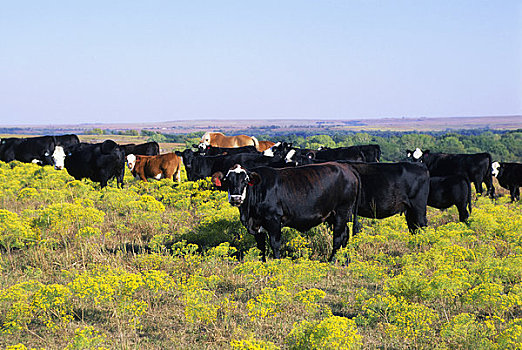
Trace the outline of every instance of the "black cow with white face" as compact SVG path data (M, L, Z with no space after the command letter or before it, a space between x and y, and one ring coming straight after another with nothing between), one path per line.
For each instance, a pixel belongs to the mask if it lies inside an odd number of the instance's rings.
M150 142L139 144L135 144L131 143L131 144L120 145L120 148L124 151L125 157L130 154L139 155L154 156L160 154L160 148L158 143L154 141Z
M482 183L485 182L487 189L487 193L493 198L495 194L495 190L492 181L492 171L491 167L492 161L490 153L462 154L432 153L428 150L423 151L418 148L415 151L407 150L407 157L414 162L423 162L428 167L431 177L455 175L461 175L465 177L474 184L477 193L483 194Z
M88 178L95 182L99 182L102 188L106 186L108 182L111 178L116 177L118 185L123 188L123 179L125 171L125 158L124 153L118 145L113 140L107 140L102 143L91 144L85 143L81 143L74 146L65 156L64 164L69 174L77 180L84 178Z
M347 223L352 216L356 227L357 220L357 211L360 188L360 181L357 173L349 164L325 163L317 165L310 165L291 168L276 169L268 167L260 167L249 171L238 164L229 169L226 175L220 172L213 174L213 181L216 186L228 188L230 203L239 208L241 222L256 239L257 246L262 252L263 261L266 261L265 250L266 233L261 230L268 231L269 241L276 259L280 258L281 230L282 226L294 228L302 232L306 231L324 222L332 224L334 237L333 248L330 260L341 246L345 246L348 240Z
M500 185L504 188L509 190L510 192L512 202L519 201L520 199L520 186L522 186L522 164L518 163L498 162L494 162L492 165L492 173L497 179Z
M425 165L408 162L386 163L347 162L359 173L362 185L361 198L361 203L358 211L360 216L380 219L404 212L409 231L414 233L416 229L427 226L426 209L429 192L429 174Z
M446 209L454 205L457 207L459 214L459 220L465 223L472 211L471 200L471 183L467 178L461 175L450 175L452 176L438 177L430 177L430 190L427 205L439 209Z

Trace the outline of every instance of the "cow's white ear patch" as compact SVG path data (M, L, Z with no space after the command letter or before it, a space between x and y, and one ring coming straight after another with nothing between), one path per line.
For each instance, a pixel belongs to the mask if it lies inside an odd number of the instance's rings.
M413 158L416 159L420 159L422 157L423 153L419 148L416 148L414 152L413 153Z
M492 165L492 175L496 177L498 176L499 172L500 163L498 162L493 162Z

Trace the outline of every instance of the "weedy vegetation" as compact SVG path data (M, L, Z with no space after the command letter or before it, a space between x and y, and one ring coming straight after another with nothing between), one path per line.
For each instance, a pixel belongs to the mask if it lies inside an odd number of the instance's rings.
M495 201L483 197L475 198L473 211L468 224L459 223L455 207L443 212L429 208L429 227L415 235L409 234L404 217L398 215L384 220L363 220L363 230L338 252L334 263L326 263L332 241L330 228L322 225L303 234L291 229L283 229L283 259L262 263L255 242L240 223L237 210L227 203L227 193L212 190L209 180L175 183L169 180L139 182L126 175L124 189L117 189L114 184L102 190L89 180L76 181L65 172L30 164L0 162L0 347L7 349L199 349L354 349L371 348L408 349L500 349L519 348L522 343L522 214L520 203L510 203L506 195Z

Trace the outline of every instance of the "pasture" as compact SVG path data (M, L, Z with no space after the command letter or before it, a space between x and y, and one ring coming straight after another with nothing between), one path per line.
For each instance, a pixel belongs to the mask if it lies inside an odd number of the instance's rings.
M455 206L443 212L428 207L428 227L414 235L409 234L404 216L397 215L383 220L363 219L363 230L350 240L347 247L337 252L334 264L325 262L332 247L332 232L327 226L321 225L303 234L291 229L283 229L282 259L262 263L253 237L247 234L239 219L238 210L227 202L227 193L214 191L209 180L173 182L169 180L147 182L135 181L127 171L124 189L117 189L114 181L105 189L88 180L76 181L64 171L16 162L0 163L0 343L1 348L92 349L195 349L199 348L278 349L436 348L441 349L467 348L502 349L515 348L522 343L522 214L520 203L511 203L506 194L495 201L474 194L473 211L467 224L459 223Z

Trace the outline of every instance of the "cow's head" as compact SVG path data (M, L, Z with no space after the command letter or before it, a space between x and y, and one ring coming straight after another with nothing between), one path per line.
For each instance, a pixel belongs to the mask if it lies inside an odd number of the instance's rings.
M231 205L239 207L246 199L248 186L254 186L260 182L260 178L258 174L254 172L250 172L237 163L229 170L225 176L220 171L212 175L212 182L218 187L226 186L228 189L228 200Z
M278 142L273 145L273 146L269 148L264 151L263 150L263 155L269 157L274 157L276 153L279 149L281 145L281 142Z
M52 155L54 167L55 169L60 170L64 168L64 165L66 154L62 146L56 146Z
M493 162L491 166L492 170L492 175L496 177L498 177L502 168L502 165L498 162Z
M127 164L128 168L132 171L134 168L136 164L137 159L135 155L134 154L130 154L126 156Z
M200 143L199 147L205 147L210 145L210 132L206 132L202 137L200 141ZM202 146L202 144L204 145L206 146Z
M415 151L408 150L406 151L408 159L414 162L422 162L424 157L429 154L430 151L428 150L423 151L419 148L416 148Z
M187 173L187 177L189 181L194 181L195 177L193 167L194 160L198 153L195 152L190 149L186 149L182 152L176 151L175 154L182 158L182 161L185 167L186 173Z

